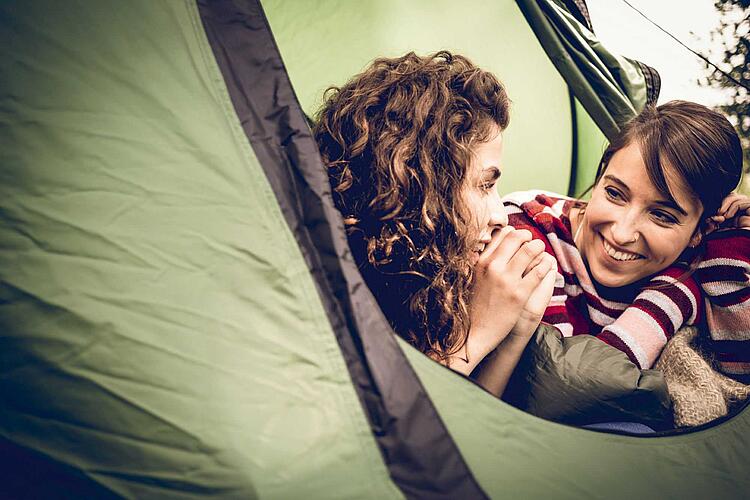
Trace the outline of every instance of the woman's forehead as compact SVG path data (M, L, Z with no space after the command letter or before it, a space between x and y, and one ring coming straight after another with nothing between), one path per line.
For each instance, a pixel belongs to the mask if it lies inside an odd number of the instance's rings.
M472 148L472 163L476 164L476 168L480 170L492 167L500 168L504 147L503 136L499 130L486 141L475 143Z

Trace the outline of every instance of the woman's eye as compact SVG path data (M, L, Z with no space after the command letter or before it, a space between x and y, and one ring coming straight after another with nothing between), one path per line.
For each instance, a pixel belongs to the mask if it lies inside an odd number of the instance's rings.
M605 187L605 191L607 198L611 200L616 201L622 200L622 196L620 192L616 189L611 187Z
M669 225L676 224L678 221L670 214L666 212L660 211L655 211L651 214L657 221L663 224Z
M495 182L486 182L488 183L484 183L481 185L481 189L486 192L489 192L493 190L496 184Z

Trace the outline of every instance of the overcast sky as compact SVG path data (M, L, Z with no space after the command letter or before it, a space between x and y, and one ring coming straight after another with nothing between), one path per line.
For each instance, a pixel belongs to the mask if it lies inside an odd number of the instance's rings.
M698 86L695 79L706 74L701 60L692 54L629 7L621 0L587 0L594 30L598 37L607 48L626 57L637 59L657 69L662 77L662 86L659 103L675 99L691 100L711 106L722 102L722 93L717 90ZM719 17L712 0L628 0L632 5L694 50L705 54L711 45L710 31L719 25Z

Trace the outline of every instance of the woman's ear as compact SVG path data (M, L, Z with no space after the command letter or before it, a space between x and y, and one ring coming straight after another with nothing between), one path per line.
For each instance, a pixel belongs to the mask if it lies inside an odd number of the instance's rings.
M703 235L703 233L700 228L697 228L691 238L688 245L689 247L694 248L698 247L700 245ZM706 231L706 232L710 232L709 228L707 226Z

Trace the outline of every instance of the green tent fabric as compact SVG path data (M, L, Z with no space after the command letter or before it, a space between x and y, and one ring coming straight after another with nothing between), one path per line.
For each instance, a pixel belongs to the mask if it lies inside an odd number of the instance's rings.
M570 0L554 0L538 2L534 0L518 0L518 4L553 64L564 78L578 102L582 103L586 113L574 109L574 114L584 120L577 128L579 138L578 149L585 156L573 164L573 175L570 184L570 194L582 193L591 185L598 163L590 155L596 151L590 145L590 137L597 137L586 118L590 116L599 128L610 139L616 135L621 125L631 119L646 103L655 104L659 95L660 77L656 71L642 63L622 57L607 50L594 35L585 2Z
M515 2L481 2L474 9L436 2L298 3L235 1L36 1L0 3L0 445L4 457L0 490L10 497L263 498L589 498L740 498L750 487L746 469L750 439L750 410L697 430L640 437L592 432L539 419L507 405L393 337L342 246L342 229L331 211L316 150L303 120L320 86L340 83L374 56L446 48L465 53L503 77L517 106L507 141L516 141L516 185L567 190L575 162L594 157L599 133L548 60ZM341 63L341 71L301 81L305 54ZM323 38L325 19L338 31L329 46L357 56L348 61L309 43ZM347 45L345 36L376 35L351 18L387 27L394 35ZM452 42L444 26L465 18L465 25ZM503 70L503 58L523 49L523 55ZM534 110L533 95L551 98ZM549 163L559 176L547 187ZM465 43L467 31L477 31L478 41ZM550 158L526 158L540 149Z
M566 79L578 99L582 102L601 130L611 139L619 131L619 126L629 120L648 102L655 103L658 96L658 73L641 63L611 53L601 45L591 31L591 27L577 22L573 13L566 10L562 0L539 2L531 0L522 0L518 3L555 66Z
M205 36L196 4L189 2L19 2L2 4L2 220L0 237L2 362L0 434L7 440L80 472L84 477L118 495L143 498L171 496L270 497L328 497L333 480L341 497L393 497L399 494L386 471L307 268L232 108ZM26 476L28 488L45 487L45 478L10 468L6 477Z
M294 3L272 0L263 3L292 82L306 112L312 115L321 103L323 92L327 86L344 82L375 57L400 55L410 50L426 53L445 48L460 53L470 54L477 63L499 75L508 87L513 103L512 125L507 132L506 170L501 188L505 192L529 188L529 171L535 174L533 187L561 193L581 193L591 184L606 141L600 130L610 137L647 102L655 102L659 91L659 75L647 66L609 52L596 38L588 25L576 21L575 13L585 21L589 13L574 9L574 13L567 10L562 0L521 0L517 2L477 2L469 5L443 0L435 2L316 2ZM540 130L553 131L554 139L539 137Z

